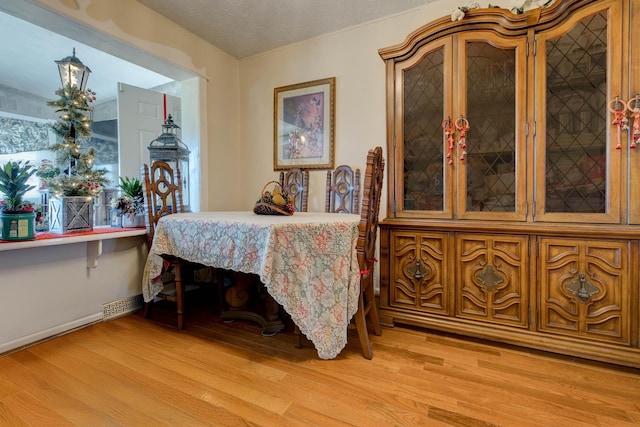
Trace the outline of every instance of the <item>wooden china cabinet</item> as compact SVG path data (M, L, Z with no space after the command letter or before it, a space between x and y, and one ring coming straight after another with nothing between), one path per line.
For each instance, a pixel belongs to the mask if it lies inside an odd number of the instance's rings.
M549 7L517 15L498 8L470 10L462 20L452 22L448 15L412 32L402 44L379 50L387 71L388 172L388 216L381 224L380 316L384 324L403 323L640 368L639 259L640 227L640 94L640 23L640 0L561 0Z

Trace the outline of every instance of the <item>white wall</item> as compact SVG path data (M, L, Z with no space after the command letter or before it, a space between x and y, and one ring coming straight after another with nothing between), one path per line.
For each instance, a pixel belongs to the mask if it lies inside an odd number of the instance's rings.
M283 86L331 77L336 77L335 100L335 167L344 164L360 168L364 180L367 151L376 146L381 146L386 160L387 143L386 136L386 79L384 63L377 50L403 42L408 34L434 19L444 16L452 6L449 1L440 1L433 4L380 20L302 42L242 60L240 64L240 90L241 144L243 164L238 178L239 190L244 196L240 209L251 209L266 182L277 178L279 173L273 170L274 89ZM310 172L308 211L323 211L325 203L326 170ZM385 219L387 210L387 190L388 178L385 173L383 195L380 208L380 219ZM374 287L379 290L379 265L375 264Z
M452 6L451 1L439 1L429 5L377 21L319 37L242 60L240 64L240 95L242 158L241 190L245 195L241 209L250 209L257 198L265 182L277 177L278 172L273 171L273 138L274 88L323 78L336 77L335 120L335 165L348 164L364 171L367 151L376 146L382 146L386 157L386 143L385 66L378 53L378 49L401 43L409 33L434 19L444 16ZM326 171L315 171L310 173L309 211L323 211L324 205ZM387 179L385 175L385 191L381 206L380 218L386 217L386 189Z
M102 254L97 260L97 268L87 268L87 242L54 246L0 251L0 292L2 302L0 312L0 354L5 352L80 326L103 319L102 305L139 294L146 253L145 236L137 236L126 238L103 240Z

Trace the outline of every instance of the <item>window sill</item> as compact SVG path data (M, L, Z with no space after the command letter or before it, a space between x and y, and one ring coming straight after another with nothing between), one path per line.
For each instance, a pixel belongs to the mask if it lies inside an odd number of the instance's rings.
M97 268L97 259L102 253L102 241L104 240L138 236L142 236L146 234L146 228L131 228L119 229L106 226L94 227L93 231L84 233L70 233L52 237L51 233L37 233L36 239L23 241L0 241L0 251L24 249L53 246L69 244L87 242L87 268Z

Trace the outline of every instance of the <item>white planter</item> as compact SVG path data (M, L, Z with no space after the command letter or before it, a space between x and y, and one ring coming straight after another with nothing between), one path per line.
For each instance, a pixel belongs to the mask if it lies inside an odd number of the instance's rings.
M122 228L142 228L146 227L145 218L143 214L139 215L135 215L131 217L128 215L122 215Z
M94 222L93 206L94 208L93 198L89 196L77 196L55 197L51 196L49 202L49 231L55 233L63 234L73 232L89 231L93 230Z

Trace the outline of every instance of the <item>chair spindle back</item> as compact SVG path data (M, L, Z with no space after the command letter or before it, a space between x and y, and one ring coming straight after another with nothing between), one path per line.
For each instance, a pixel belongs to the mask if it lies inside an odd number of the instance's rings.
M181 178L179 169L173 170L167 162L161 161L154 161L150 168L147 164L143 165L142 171L145 188L146 209L148 214L147 231L148 244L152 242L156 224L161 217L173 213L184 212L182 194Z
M354 171L349 165L342 165L337 167L334 171L328 171L327 174L325 212L330 213L343 213L360 214L360 171L357 167Z
M284 171L280 173L280 184L285 191L294 198L294 209L298 212L307 212L309 172L306 170L302 170L298 168L292 168L284 172Z

